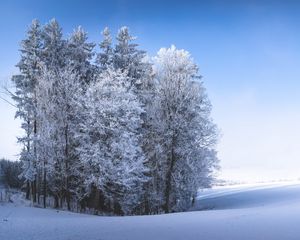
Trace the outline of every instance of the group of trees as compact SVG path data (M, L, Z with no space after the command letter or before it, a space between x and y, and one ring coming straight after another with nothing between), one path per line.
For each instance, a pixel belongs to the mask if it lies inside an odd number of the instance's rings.
M162 212L181 211L187 209L194 201L199 187L209 186L213 179L213 171L218 165L215 148L217 137L216 127L210 117L211 106L198 73L198 68L187 51L172 48L161 49L153 60L146 56L146 52L139 50L126 26L119 29L115 42L111 37L109 29L105 27L99 53L95 51L96 44L88 42L87 34L81 27L77 28L69 38L63 38L62 30L55 19L42 26L34 19L21 46L21 59L17 66L21 72L12 78L16 88L13 98L16 102L18 109L16 116L22 120L22 126L25 134L17 140L24 146L20 158L22 165L22 176L25 180L27 196L34 202L47 206L47 198L53 199L54 207L66 207L73 210L76 204L82 209L90 208L103 212L110 212L116 214L152 214Z
M11 161L4 159L0 159L0 186L3 185L6 187L19 189L21 188L23 179L20 179L19 177L22 171L21 161Z

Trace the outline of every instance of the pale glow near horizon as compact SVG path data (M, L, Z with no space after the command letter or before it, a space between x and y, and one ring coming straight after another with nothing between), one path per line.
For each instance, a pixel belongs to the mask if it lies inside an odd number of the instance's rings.
M213 99L214 106L213 115L214 119L221 129L222 135L218 146L221 169L218 175L219 178L226 180L249 182L269 181L278 180L294 180L300 178L300 129L298 125L300 121L300 113L296 111L291 105L284 108L272 109L266 106L261 106L257 100L254 93L250 91L248 92L240 93L232 97Z

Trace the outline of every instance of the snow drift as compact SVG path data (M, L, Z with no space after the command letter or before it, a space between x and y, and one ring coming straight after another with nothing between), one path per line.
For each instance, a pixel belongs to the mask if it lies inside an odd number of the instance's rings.
M300 220L300 184L278 185L269 186L228 188L216 189L204 192L200 196L194 209L214 209L212 210L149 216L121 217L103 217L59 211L18 206L11 204L0 205L0 239L11 240L53 240L81 239L92 240L113 240L122 239L139 240L166 239L179 240L183 239L222 240L255 240L259 239L276 240L298 240L300 236L299 224Z

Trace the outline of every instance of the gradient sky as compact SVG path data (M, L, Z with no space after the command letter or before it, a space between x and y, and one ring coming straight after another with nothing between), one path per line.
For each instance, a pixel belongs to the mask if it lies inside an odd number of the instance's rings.
M26 30L32 19L37 18L44 24L54 17L59 21L64 30L65 36L69 35L76 26L80 25L89 33L90 41L101 42L101 30L108 25L114 34L120 26L126 25L130 27L132 34L138 36L137 43L152 56L162 47L168 47L172 44L190 51L199 68L213 106L212 116L223 134L218 147L222 170L219 177L235 180L259 180L293 178L300 178L300 93L300 1L194 1L190 0L172 1L155 0L149 1L111 1L74 0L70 1L0 0L0 84L9 85L9 77L17 71L14 66L19 60L19 43L24 38ZM20 133L19 122L14 120L14 108L0 100L0 157L17 159L18 148L15 137Z

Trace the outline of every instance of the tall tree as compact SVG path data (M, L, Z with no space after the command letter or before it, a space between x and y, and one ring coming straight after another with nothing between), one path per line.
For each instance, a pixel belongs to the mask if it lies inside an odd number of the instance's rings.
M123 71L127 72L131 85L134 85L136 92L142 89L146 75L151 69L151 65L146 60L145 62L146 52L138 49L137 50L138 44L132 42L137 38L130 34L128 27L124 26L124 27L120 28L117 35L116 39L117 41L114 49L113 56L113 65L115 69L119 69Z
M141 116L143 122L142 126L140 130L140 139L145 156L145 165L149 164L149 158L151 158L151 153L147 151L155 144L152 140L152 131L150 128L151 123L149 121L151 118L149 111L149 107L154 96L154 92L155 84L153 78L152 63L151 65L150 60L145 51L138 49L138 44L135 43L136 37L132 36L129 31L128 27L125 26L119 29L116 39L116 44L113 51L112 63L115 69L119 69L122 71L127 72L129 79L130 83L134 88L134 93L137 97L140 103L144 110ZM149 204L147 203L149 199L147 196L144 196L143 205L141 211L147 211ZM144 186L145 194L148 187L149 182L146 182Z
M127 73L109 68L100 75L98 81L90 86L87 93L85 104L87 116L82 124L82 134L81 160L85 168L87 178L86 182L88 186L95 186L101 191L105 198L106 203L115 213L122 214L127 214L133 212L134 208L139 204L142 188L142 184L145 179L144 173L146 169L143 162L144 157L138 138L138 131L141 127L142 121L140 117L143 110L128 81Z
M79 77L74 70L73 66L68 65L58 71L44 67L39 83L39 96L38 115L40 120L39 143L39 157L45 169L46 179L49 192L55 197L55 207L62 207L64 200L67 204L68 209L70 209L71 192L71 181L73 177L73 169L76 163L76 153L74 149L74 135L76 131L76 101L80 98L81 90Z
M111 66L112 64L113 58L113 54L112 39L109 28L107 27L102 31L103 39L99 44L100 46L101 51L102 52L98 53L96 61L97 63L100 67L100 71L102 71L108 68L108 66Z
M158 82L156 105L159 134L161 138L160 144L164 154L161 159L164 170L164 174L163 178L165 182L164 191L164 211L167 212L181 210L188 208L195 197L198 189L204 181L202 177L206 178L205 182L209 185L209 174L202 175L201 171L209 173L217 164L217 160L216 153L214 149L217 134L216 127L210 117L211 106L202 83L199 78L198 72L198 68L191 58L189 53L183 50L178 50L173 46L168 49L162 48L158 53L156 59L156 78Z
M88 39L87 34L83 29L79 26L72 34L67 43L67 53L68 57L67 57L70 62L69 64L70 64L79 76L82 83L85 85L92 81L94 78L95 71L95 67L91 63L92 57L93 59L94 54L93 50L96 44L87 42Z
M68 61L67 60L66 56L68 52L67 49L67 41L63 39L63 36L62 29L57 21L58 20L53 19L43 27L42 36L43 49L42 50L42 61L47 68L50 69L54 69L58 71L61 68L65 66Z
M12 80L16 88L16 93L11 97L16 101L18 109L15 116L18 117L22 120L21 128L25 131L25 135L17 140L23 145L23 149L21 153L20 158L23 163L23 169L22 176L24 176L27 186L27 197L28 199L31 191L32 199L35 203L36 199L37 162L36 155L36 136L37 132L36 115L36 88L37 82L40 72L40 68L39 64L41 55L41 49L42 45L41 40L41 30L39 22L33 19L32 23L27 32L27 38L21 42L21 59L17 66L19 68L20 74L12 76Z

